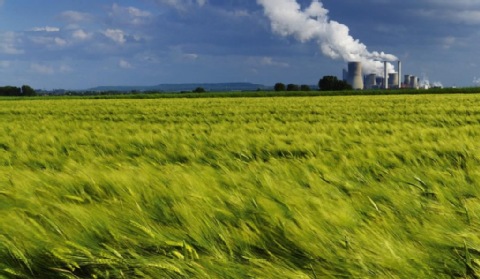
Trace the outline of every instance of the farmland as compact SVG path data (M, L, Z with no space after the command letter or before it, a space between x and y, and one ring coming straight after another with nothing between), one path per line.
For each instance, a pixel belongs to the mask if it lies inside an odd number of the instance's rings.
M134 100L40 99L0 100L0 278L480 278L480 95L431 95L270 98L217 98Z

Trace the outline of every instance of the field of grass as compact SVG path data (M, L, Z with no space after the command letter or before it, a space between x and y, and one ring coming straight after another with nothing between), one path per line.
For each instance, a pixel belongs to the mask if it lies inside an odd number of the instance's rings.
M480 278L480 95L405 95L401 96L377 96L215 99L98 100L40 99L0 101L0 278L372 278Z

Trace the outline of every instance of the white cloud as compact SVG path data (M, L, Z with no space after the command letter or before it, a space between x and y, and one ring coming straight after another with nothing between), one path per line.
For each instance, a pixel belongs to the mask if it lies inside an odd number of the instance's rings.
M173 7L179 10L184 10L189 7L190 7L195 4L201 7L205 5L207 2L207 0L156 0L154 1L161 4L165 4Z
M71 66L65 65L61 65L59 69L60 72L63 73L68 73L73 72L73 68L69 67Z
M260 64L264 66L270 66L286 68L290 66L288 63L282 62L274 61L274 59L270 57L264 57L260 60Z
M123 59L122 58L119 62L119 64L118 64L120 68L125 69L129 69L133 68L132 64L127 61Z
M64 47L68 45L68 41L60 37L39 36L34 36L29 38L31 42L52 49L56 49Z
M103 33L106 37L110 39L119 44L123 44L127 41L126 36L126 35L123 30L117 29L108 29L103 32Z
M32 63L30 66L31 71L36 72L34 73L49 75L54 74L55 71L54 71L53 67L39 64L36 63Z
M11 66L11 62L9 61L0 61L0 68L9 68Z
M31 31L38 32L59 32L60 30L60 28L56 27L44 26L46 27L35 27L31 29Z
M55 37L54 40L55 45L62 47L66 46L68 43L65 39L57 37Z
M456 38L452 36L449 36L442 39L442 44L443 48L448 49L450 49L457 41L457 39Z
M455 21L466 24L476 25L480 24L480 10L468 10L464 11L463 11L455 13L451 13L447 16L453 19Z
M0 34L0 53L15 55L16 54L23 54L24 50L17 47L17 46L21 41L21 40L16 33L12 32L5 32L7 33Z
M182 57L187 60L197 60L199 57L199 55L194 53L186 53L185 55L184 53Z
M60 18L65 21L67 22L74 23L84 22L92 20L92 18L93 18L91 14L74 11L70 11L65 11L60 14Z
M449 0L425 0L426 6L425 4L422 8L412 9L413 12L422 17L428 18L434 20L438 20L469 25L480 25L480 1L476 0L457 0L453 1Z
M133 7L124 7L117 4L113 4L111 10L109 14L110 18L114 21L121 22L125 24L136 25L140 25L145 24L150 21L153 17L152 13L148 11L143 10Z
M197 0L197 4L200 6L204 6L207 2L207 0Z
M72 38L74 38L76 40L82 41L90 39L92 36L92 34L87 32L82 29L80 29L73 31L72 36Z

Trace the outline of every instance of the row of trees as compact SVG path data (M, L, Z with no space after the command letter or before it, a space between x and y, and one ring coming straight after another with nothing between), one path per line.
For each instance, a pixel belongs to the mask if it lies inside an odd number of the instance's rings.
M321 91L339 91L352 90L352 86L350 85L346 82L342 80L340 80L335 76L324 76L323 78L319 80L318 86Z
M35 90L31 87L27 85L24 85L21 87L8 86L0 87L0 96L35 96L37 95Z
M321 91L337 91L352 90L352 88L346 81L340 80L334 76L325 76L318 81L318 86ZM274 91L309 91L311 90L310 86L306 85L302 85L290 84L286 85L282 83L276 83L274 87Z
M308 85L304 85L290 84L286 85L282 83L276 83L274 87L274 90L277 91L309 91L311 90L309 86Z

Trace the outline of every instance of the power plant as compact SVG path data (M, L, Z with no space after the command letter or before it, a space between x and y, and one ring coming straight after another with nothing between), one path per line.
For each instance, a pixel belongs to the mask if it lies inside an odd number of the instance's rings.
M363 74L362 62L353 61L348 63L348 70L344 69L343 72L343 80L349 84L355 90L387 89L403 89L401 88L419 89L420 84L420 80L418 77L411 75L404 75L404 80L402 83L402 65L401 61L398 61L398 72L388 72L388 61L382 61L384 64L383 76L378 76L374 73Z

